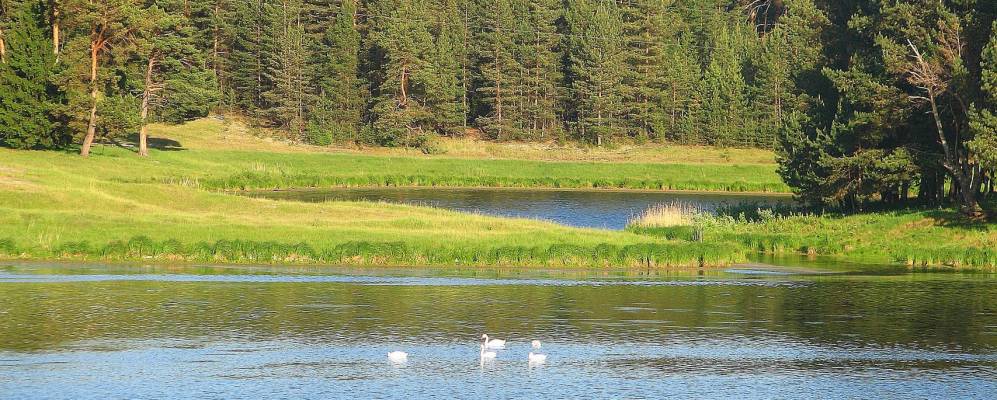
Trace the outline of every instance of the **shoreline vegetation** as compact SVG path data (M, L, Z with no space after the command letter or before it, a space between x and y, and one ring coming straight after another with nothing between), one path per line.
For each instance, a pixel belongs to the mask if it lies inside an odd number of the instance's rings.
M744 251L771 254L791 254L830 257L852 262L904 266L912 270L997 270L997 227L992 223L966 221L957 211L949 209L916 209L894 210L849 215L830 213L819 214L805 211L762 209L740 206L709 212L681 203L659 205L631 221L626 230L634 233L690 242L725 243L741 247Z
M179 144L168 149L153 148L153 158L136 158L130 149L108 146L96 148L91 158L82 161L70 153L0 150L0 259L105 262L266 264L366 266L466 266L471 267L696 269L729 266L746 261L748 252L799 253L921 268L952 269L994 269L997 264L997 235L992 223L960 224L954 212L939 210L877 213L849 216L779 215L748 209L717 216L686 209L676 221L661 220L620 231L573 228L542 221L500 218L415 206L347 202L301 203L249 198L221 192L231 186L296 189L327 184L337 179L367 184L404 182L371 177L371 170L419 171L411 176L439 177L455 187L485 181L516 190L518 182L568 182L574 176L610 176L607 182L632 176L663 176L703 187L745 188L740 179L764 186L778 181L774 164L755 164L745 172L742 164L682 164L622 162L591 165L569 162L455 159L437 155L394 156L338 154L300 149L284 152L281 144L228 129L220 121L207 119L180 126L152 126L150 136ZM252 153L197 145L223 137L254 149ZM687 170L709 175L709 180L696 182L683 174ZM621 190L600 184L594 187Z

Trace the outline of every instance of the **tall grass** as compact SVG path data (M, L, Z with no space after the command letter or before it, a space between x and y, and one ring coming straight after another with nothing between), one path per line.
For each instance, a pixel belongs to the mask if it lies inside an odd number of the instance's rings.
M762 209L747 216L740 212L736 218L730 215L714 215L703 219L704 239L709 242L734 242L749 250L770 253L796 253L814 255L827 255L856 261L900 264L924 269L947 268L997 269L997 231L992 224L969 226L948 222L959 217L953 212L906 210L848 215L825 213L804 213L798 214Z
M630 219L626 227L627 231L635 233L664 237L671 240L702 241L702 229L696 222L705 212L703 208L692 203L675 201L668 203L660 204L650 207L642 213Z
M694 224L697 215L703 213L703 209L695 204L684 202L673 201L669 203L655 205L649 208L639 215L629 220L627 226L642 227L646 228L657 227L688 226Z
M271 241L223 240L185 244L175 239L156 241L144 236L137 236L127 240L118 240L99 245L84 241L69 241L56 246L47 254L26 254L30 257L37 256L76 260L143 261L153 260L179 262L262 263L290 263L346 265L441 266L504 266L549 267L628 268L700 268L725 266L744 261L745 252L736 246L695 243L664 243L624 245L600 244L592 247L567 244L555 244L547 246L501 246L491 247L421 246L398 242L349 241L325 248L316 248L307 243L283 243ZM0 247L0 252L10 255L4 249Z
M663 190L710 191L726 192L763 192L780 193L786 191L785 185L777 182L749 182L737 180L717 181L710 179L699 180L685 177L640 178L622 177L512 176L467 176L444 174L374 174L358 176L339 176L331 174L300 172L274 172L244 171L228 176L199 179L187 176L161 177L155 180L160 183L180 184L190 186L189 182L197 182L198 186L207 189L224 190L280 189L330 187L396 187L409 186L432 187L483 187L506 188L553 188Z

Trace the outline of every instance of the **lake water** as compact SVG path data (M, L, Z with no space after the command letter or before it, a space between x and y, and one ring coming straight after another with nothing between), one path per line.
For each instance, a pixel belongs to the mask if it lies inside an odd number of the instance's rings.
M346 270L306 267L214 268L28 266L0 267L0 398L76 399L438 398L992 398L997 391L997 280L991 275L798 275L766 271L708 272L704 275L644 275L607 272L455 270ZM480 364L477 343L482 332L510 341L494 362ZM548 363L531 367L526 360L530 339L542 340ZM409 352L408 364L391 365L385 355L395 349Z
M509 189L376 188L350 188L283 191L256 191L244 193L250 196L275 199L313 202L336 201L364 201L397 203L430 206L468 212L475 212L490 215L548 220L570 226L616 229L623 229L629 220L654 205L681 202L695 205L704 209L712 209L720 205L743 203L771 204L791 201L791 197L774 195L608 191Z

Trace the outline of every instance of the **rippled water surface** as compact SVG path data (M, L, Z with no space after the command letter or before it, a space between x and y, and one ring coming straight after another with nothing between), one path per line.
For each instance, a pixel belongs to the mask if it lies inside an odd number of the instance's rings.
M770 274L732 271L692 275L495 271L395 271L258 268L254 269L19 266L0 268L0 398L179 398L537 398L992 398L997 391L997 280L987 275L905 275L883 276ZM483 331L510 342L493 363L479 363L477 342ZM541 339L548 363L531 367L526 360L531 339ZM409 363L392 366L385 355L395 349L409 352Z
M284 191L257 191L244 193L250 196L276 199L314 202L333 201L361 201L384 202L431 206L467 212L474 212L491 215L548 220L570 226L616 229L623 229L629 220L654 205L675 202L693 204L706 209L712 209L719 205L745 203L770 204L792 201L788 196L768 195L659 192L640 192L564 190L509 189L423 188L351 188Z

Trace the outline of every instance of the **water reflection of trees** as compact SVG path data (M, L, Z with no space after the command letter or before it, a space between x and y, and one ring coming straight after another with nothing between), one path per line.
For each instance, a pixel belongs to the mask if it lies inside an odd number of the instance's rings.
M119 339L268 340L286 339L313 342L348 342L415 339L442 342L474 341L482 330L512 337L608 343L675 343L775 335L788 340L819 345L949 347L970 351L987 351L997 347L997 286L993 282L889 279L867 281L835 279L778 285L602 286L388 286L305 282L291 283L150 282L0 283L0 350L37 350L57 348L80 341Z

